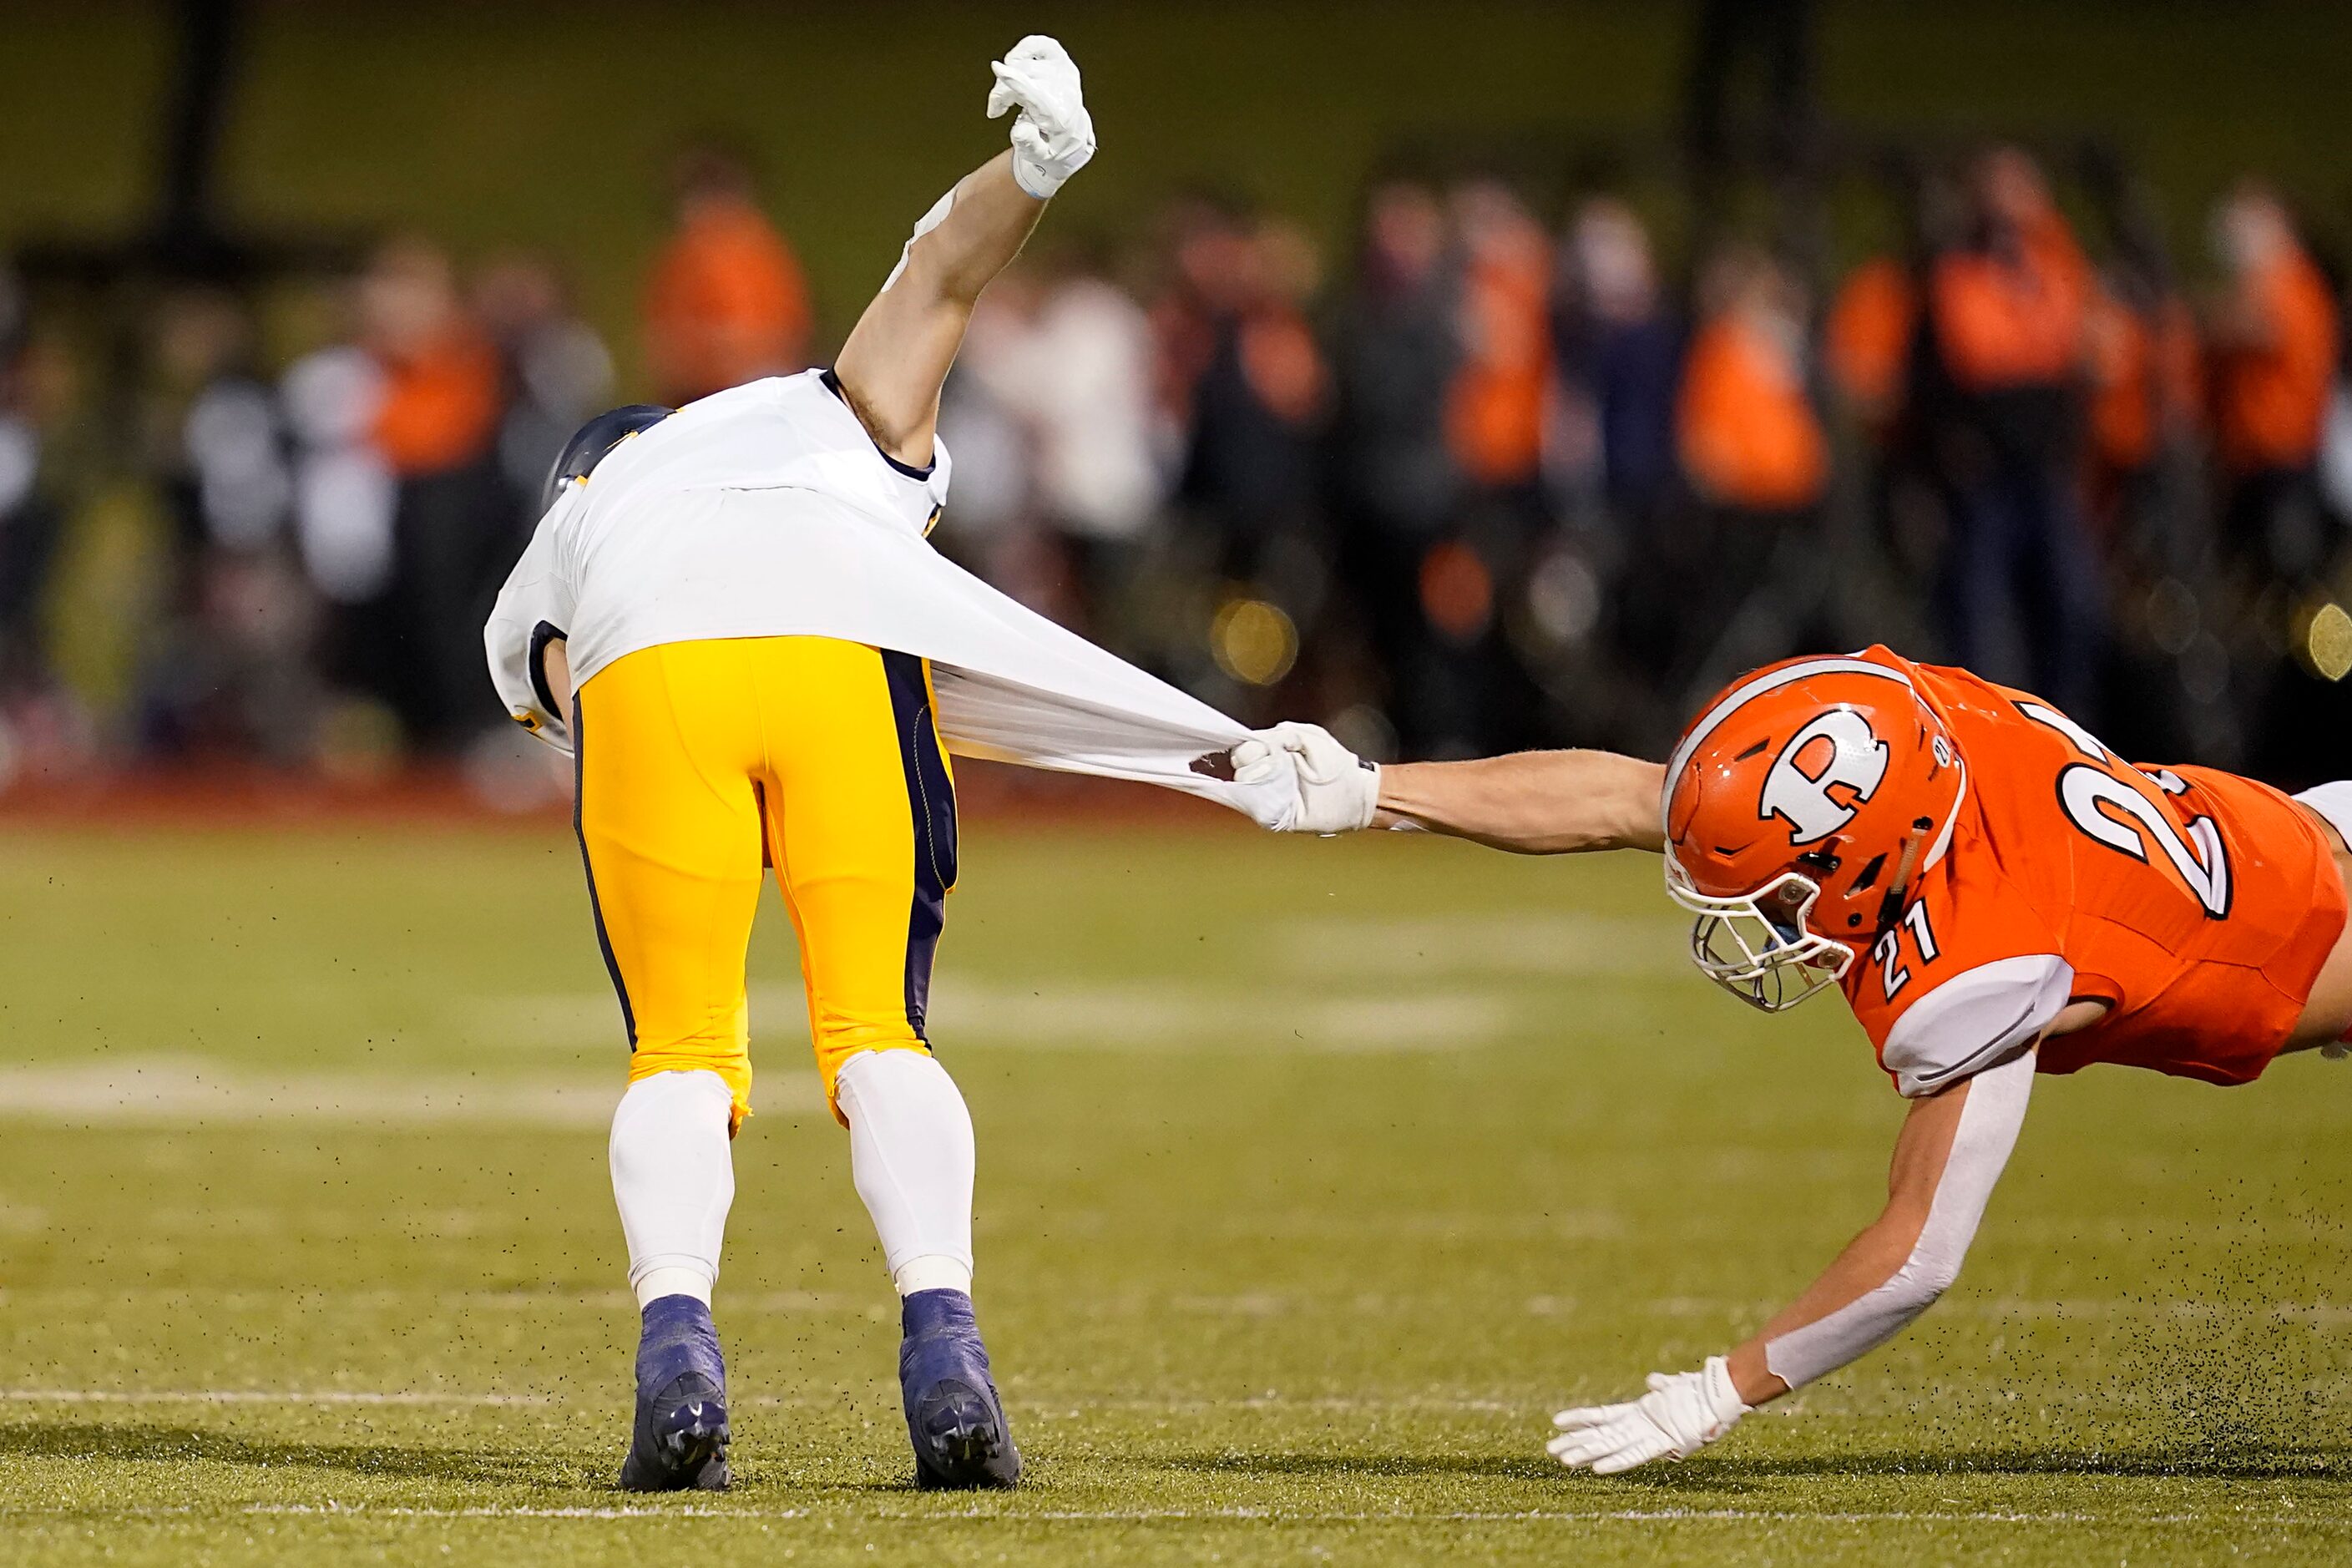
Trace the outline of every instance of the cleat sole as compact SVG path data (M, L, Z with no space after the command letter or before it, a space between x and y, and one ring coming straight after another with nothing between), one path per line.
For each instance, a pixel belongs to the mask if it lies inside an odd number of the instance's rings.
M919 1489L965 1489L1007 1488L1017 1483L1020 1459L991 1404L972 1391L958 1387L926 1401L921 1421L925 1440L918 1458L916 1482Z
M624 1463L619 1481L622 1489L645 1493L693 1489L722 1492L730 1488L731 1476L725 1454L731 1437L723 1406L697 1406L689 1416L684 1407L671 1413L673 1425L652 1439L650 1455L634 1446Z

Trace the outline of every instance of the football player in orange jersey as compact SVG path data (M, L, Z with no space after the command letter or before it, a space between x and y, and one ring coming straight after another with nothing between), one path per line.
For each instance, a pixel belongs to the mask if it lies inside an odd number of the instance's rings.
M2065 715L2029 694L1874 647L1853 657L1795 659L1744 677L1703 710L1664 765L1573 750L1371 769L1312 725L1279 725L1235 752L1236 763L1262 768L1286 751L1299 784L1304 830L1412 826L1528 854L1633 847L1664 852L1667 892L1696 917L1692 956L1706 974L1762 1010L1780 1011L1832 984L1841 988L1910 1110L1896 1142L1885 1210L1790 1306L1752 1337L1694 1372L1653 1375L1636 1401L1560 1412L1549 1450L1564 1464L1609 1474L1715 1442L1749 1410L1850 1362L1904 1329L1952 1282L2018 1133L2034 1076L2116 1062L2226 1085L2252 1081L2279 1055L2339 1041L2352 1026L2352 943L2345 942L2352 781L2291 797L2258 782L2205 769L2134 767Z

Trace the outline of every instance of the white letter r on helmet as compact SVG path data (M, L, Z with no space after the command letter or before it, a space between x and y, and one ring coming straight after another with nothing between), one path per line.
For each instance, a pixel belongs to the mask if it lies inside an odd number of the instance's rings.
M1870 799L1887 773L1891 748L1878 738L1860 713L1845 708L1822 712L1796 732L1780 751L1766 777L1759 802L1759 816L1768 819L1777 815L1791 824L1791 844L1803 845L1829 837L1854 816L1856 805ZM1832 792L1843 785L1847 799Z

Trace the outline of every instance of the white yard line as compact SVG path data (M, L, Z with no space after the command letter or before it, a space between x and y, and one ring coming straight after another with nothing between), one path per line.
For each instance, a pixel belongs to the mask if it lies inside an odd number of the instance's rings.
M421 1389L0 1389L0 1401L37 1405L549 1405L559 1403L552 1394L433 1394Z
M909 1521L933 1518L1124 1521L1260 1521L1285 1523L1588 1521L1643 1522L1738 1521L1833 1522L1943 1522L2047 1524L2312 1524L2320 1522L2293 1515L2252 1517L2229 1512L2135 1515L2126 1520L2077 1511L1971 1510L1828 1510L1721 1509L1333 1511L1297 1512L1275 1509L1235 1508L1213 1510L1073 1510L985 1512L971 1509L949 1514L885 1514L877 1517ZM2352 1521L2328 1521L2336 1528L2352 1529Z
M919 1512L798 1508L772 1510L651 1505L560 1507L488 1505L439 1509L403 1505L256 1503L239 1510L247 1515L347 1518L659 1520L792 1520L835 1516L859 1525L987 1521L1017 1525L1027 1522L1260 1522L1284 1525L1548 1522L1627 1523L1758 1522L1777 1523L1885 1523L2148 1526L2226 1524L2234 1527L2305 1527L2336 1531L2352 1529L2352 1522L2317 1520L2289 1514L2252 1516L2232 1512L2139 1514L2125 1519L2078 1511L2032 1511L2008 1510L1825 1510L1753 1509L1693 1509L1298 1511L1243 1507L1209 1510L1027 1510L1013 1504L1001 1509L946 1509Z
M1394 979L1402 974L1423 982L1441 976L1487 975L1546 979L1689 975L1688 922L1666 918L1615 918L1567 911L1526 910L1509 912L1461 912L1439 916L1381 916L1308 918L1288 921L1267 935L1268 949L1290 973L1328 983L1334 977Z
M475 1519L628 1520L633 1519L793 1519L809 1517L811 1510L800 1509L742 1510L712 1509L708 1507L645 1505L554 1507L483 1505L459 1508L435 1508L402 1505L343 1504L257 1504L247 1505L240 1512L249 1515L360 1518L377 1517L456 1520Z
M1339 1396L1286 1397L1276 1394L1227 1398L1073 1397L1007 1384L1006 1394L1013 1404L1043 1418L1066 1418L1096 1413L1124 1412L1183 1413L1223 1411L1443 1411L1547 1417L1558 1403L1532 1400L1511 1402L1466 1397L1406 1395L1393 1398ZM831 1408L865 1397L858 1390L830 1394L760 1394L734 1400L735 1405L754 1408Z
M931 1017L945 1049L965 1043L1095 1052L1356 1054L1448 1052L1484 1047L1508 1034L1519 1017L1514 999L1495 991L1462 989L1287 996L1248 986L1155 982L1001 984L964 973L942 972L934 985Z
M399 1128L486 1121L507 1126L587 1130L607 1127L626 1079L617 1061L611 1074L564 1078L481 1076L431 1072L400 1076L320 1071L277 1074L194 1056L144 1056L0 1068L0 1118L90 1125L192 1126L280 1122L358 1124ZM758 1109L773 1114L814 1110L821 1100L814 1075L780 1074L761 1086Z
M321 1503L249 1503L233 1510L237 1516L331 1519L521 1520L619 1521L839 1520L854 1525L962 1523L1255 1523L1289 1525L1582 1523L1941 1524L2035 1526L2090 1525L2116 1529L2179 1526L2225 1526L2234 1529L2301 1529L2333 1534L2352 1530L2352 1521L2293 1513L2250 1514L2222 1508L2205 1512L2140 1513L2125 1518L2076 1510L1971 1510L1610 1509L1290 1510L1278 1508L1031 1510L1021 1507L863 1510L851 1506L766 1509L715 1507L701 1503L595 1505L489 1504L447 1507L330 1501ZM89 1509L0 1506L0 1518L203 1518L211 1510L192 1505Z

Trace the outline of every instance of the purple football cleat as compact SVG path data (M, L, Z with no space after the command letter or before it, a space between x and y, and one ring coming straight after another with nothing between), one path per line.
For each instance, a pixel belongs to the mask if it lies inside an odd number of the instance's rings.
M723 1359L709 1306L688 1295L670 1295L646 1305L635 1366L636 1392L634 1441L622 1468L619 1486L632 1491L726 1490L731 1480L725 1452L730 1440Z
M959 1289L931 1289L913 1293L903 1300L900 1369L904 1405L917 1466L916 1485L924 1489L1003 1488L1016 1484L1022 1468L976 1324L971 1297Z

